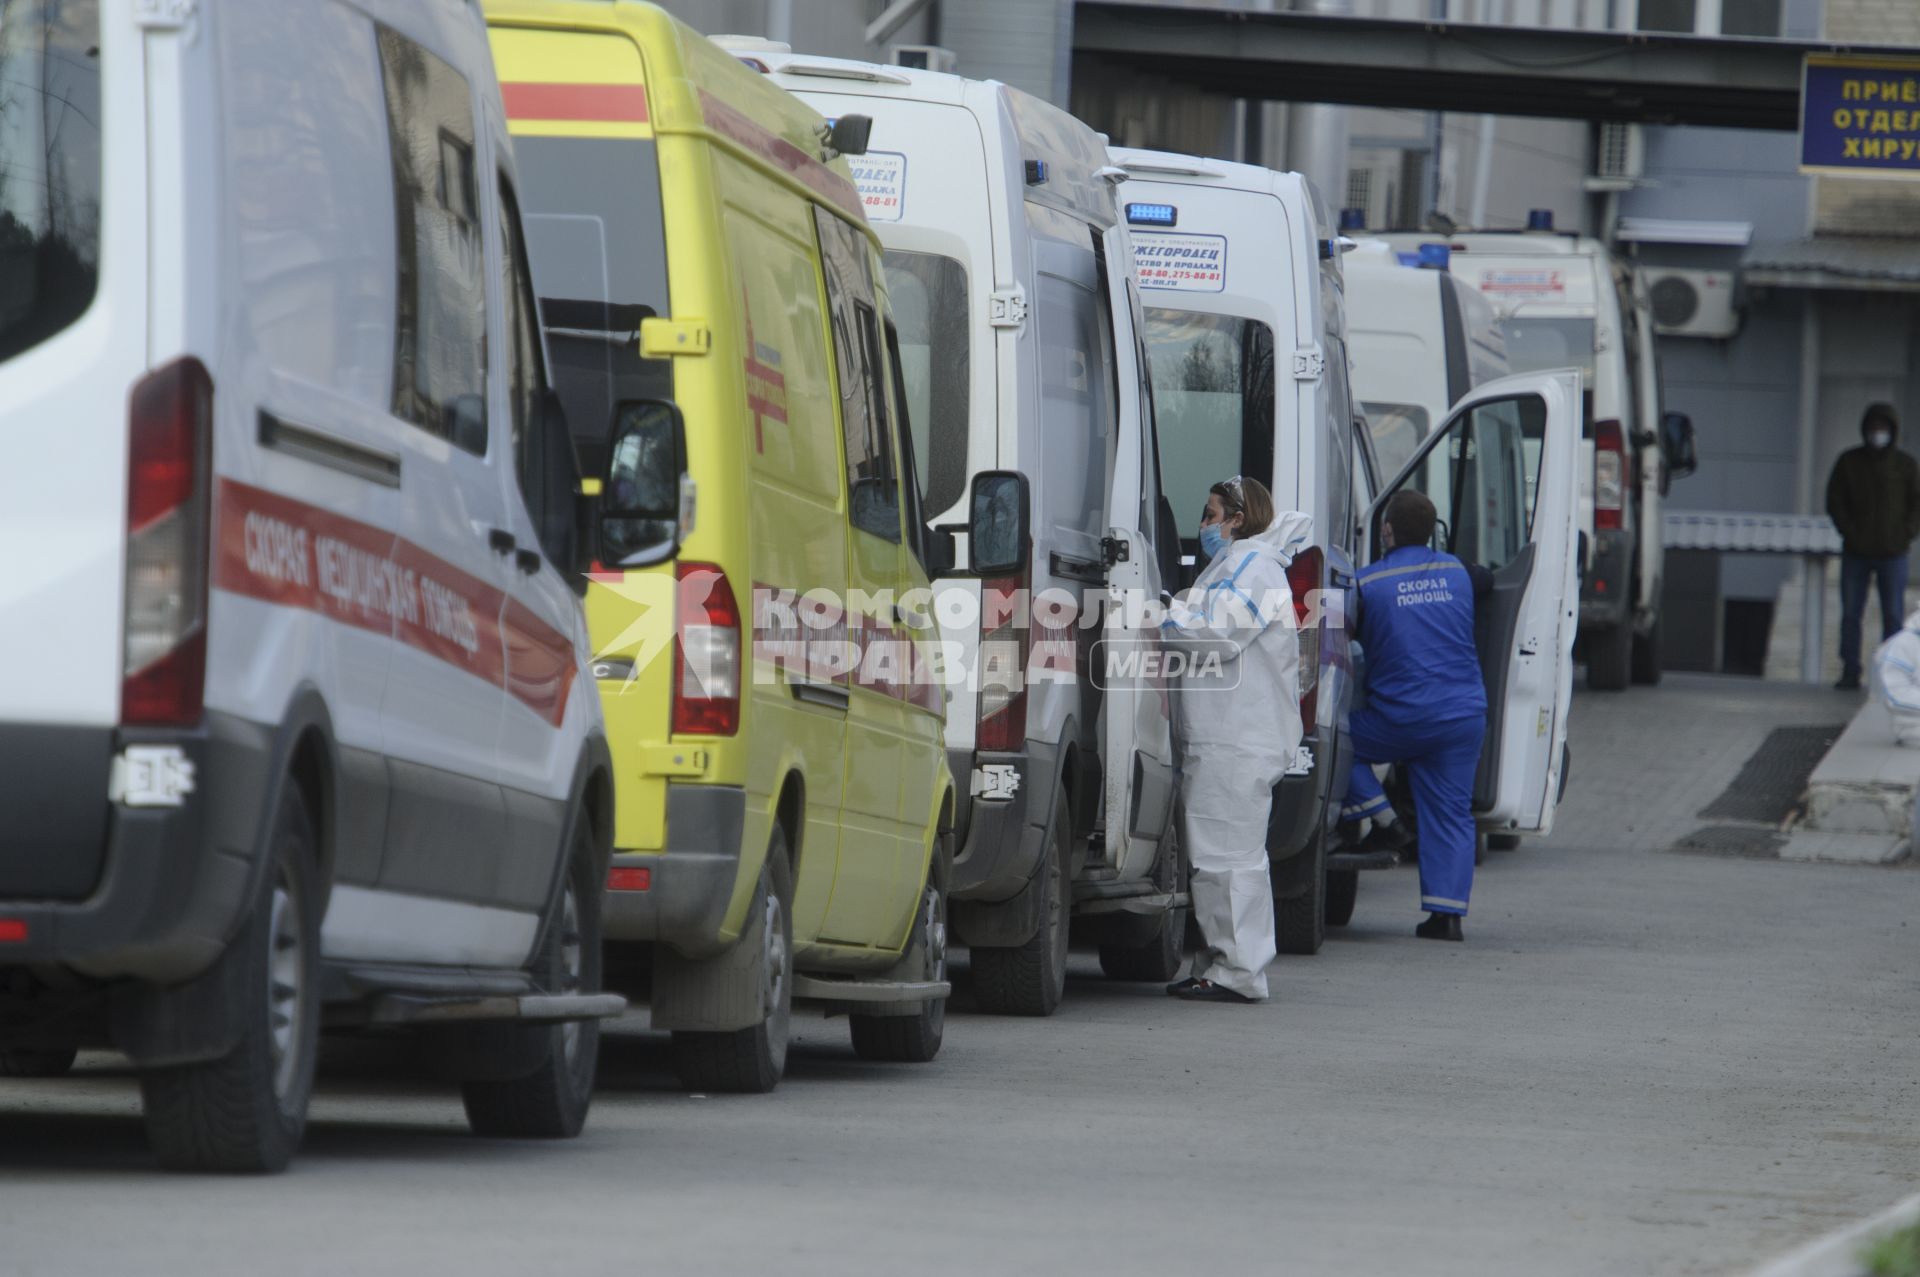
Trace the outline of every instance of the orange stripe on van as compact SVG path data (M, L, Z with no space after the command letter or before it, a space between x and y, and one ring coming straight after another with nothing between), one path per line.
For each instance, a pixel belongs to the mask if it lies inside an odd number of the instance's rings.
M646 123L650 119L645 87L640 85L542 82L503 82L500 87L507 116L514 120L583 121L627 123Z
M703 89L699 93L704 119L710 128L793 176L857 221L865 222L863 202L853 184L817 158L770 131L735 108Z

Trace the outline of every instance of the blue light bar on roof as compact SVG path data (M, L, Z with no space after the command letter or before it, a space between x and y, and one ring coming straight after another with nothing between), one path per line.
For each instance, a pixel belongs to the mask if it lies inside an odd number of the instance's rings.
M1128 203L1125 208L1128 224L1164 227L1172 227L1177 224L1178 208L1170 204L1160 203Z

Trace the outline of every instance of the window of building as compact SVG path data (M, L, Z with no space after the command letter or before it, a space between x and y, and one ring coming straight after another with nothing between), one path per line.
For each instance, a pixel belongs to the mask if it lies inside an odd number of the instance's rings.
M394 415L473 451L484 453L486 432L486 357L484 256L478 223L474 165L475 131L469 84L452 66L392 29L378 29L393 167L396 223L397 299L393 397Z
M1705 33L1732 36L1778 37L1781 30L1781 0L1723 0L1719 32ZM1695 32L1698 19L1698 0L1639 0L1639 29L1650 31Z

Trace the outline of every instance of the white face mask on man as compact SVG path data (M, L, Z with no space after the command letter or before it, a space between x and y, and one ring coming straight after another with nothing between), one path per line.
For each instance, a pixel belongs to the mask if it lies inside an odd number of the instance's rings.
M1867 431L1867 441L1872 448L1882 450L1890 447L1893 440L1892 431L1882 428Z

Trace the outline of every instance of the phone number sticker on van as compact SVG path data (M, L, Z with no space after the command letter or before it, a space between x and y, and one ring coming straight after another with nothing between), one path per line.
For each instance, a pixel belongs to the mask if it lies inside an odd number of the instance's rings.
M1135 230L1132 235L1136 271L1141 287L1175 291L1219 292L1224 290L1224 274L1227 244L1224 236L1145 232Z
M1534 269L1487 270L1481 277L1480 288L1481 293L1527 297L1562 297L1566 291L1566 273L1560 270Z
M903 153L871 151L860 157L849 157L849 163L868 221L900 221L904 212L904 189L906 157Z

